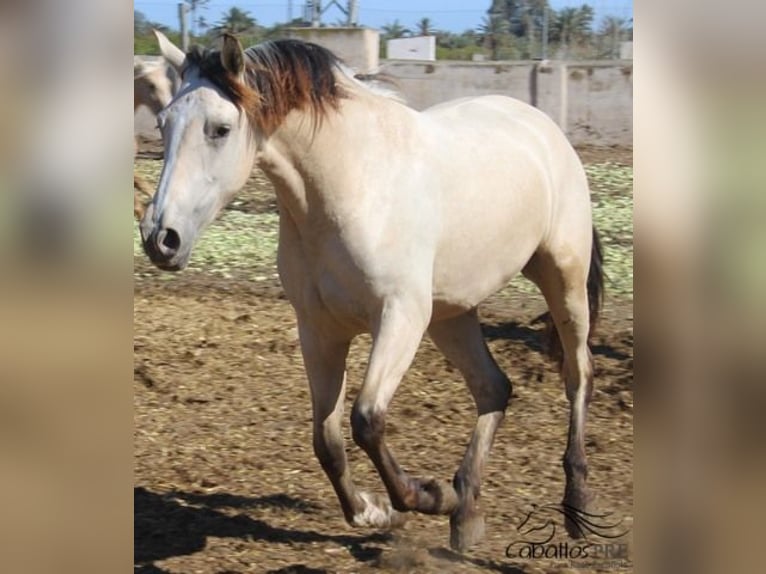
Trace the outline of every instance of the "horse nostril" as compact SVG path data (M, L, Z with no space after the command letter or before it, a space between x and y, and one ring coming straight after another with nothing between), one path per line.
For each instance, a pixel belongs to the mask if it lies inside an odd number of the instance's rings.
M156 243L159 250L165 257L173 257L177 252L181 243L179 234L171 228L161 230L157 236Z
M164 237L162 243L164 247L173 252L177 251L180 246L180 237L176 231L172 229L167 229Z

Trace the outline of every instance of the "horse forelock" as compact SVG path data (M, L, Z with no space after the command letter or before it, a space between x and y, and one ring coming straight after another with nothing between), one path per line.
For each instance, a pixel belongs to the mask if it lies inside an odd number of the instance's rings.
M310 111L318 123L332 110L337 108L340 100L349 94L339 81L339 75L343 75L342 63L332 52L318 45L297 40L288 39L265 42L245 50L245 71L242 79L224 69L218 50L207 50L194 46L187 55L187 68L196 67L200 76L212 82L238 107L246 113L251 126L268 134L274 131L291 111L297 109Z

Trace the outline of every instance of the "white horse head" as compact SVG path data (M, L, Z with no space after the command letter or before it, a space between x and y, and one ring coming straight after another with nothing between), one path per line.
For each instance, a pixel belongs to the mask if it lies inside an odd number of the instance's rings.
M280 41L278 50L268 42L245 51L235 36L225 35L221 51L204 51L195 47L186 55L158 32L162 54L182 77L182 84L174 99L157 117L165 147L165 162L155 198L142 220L141 229L145 250L154 263L166 270L181 270L187 263L194 243L205 228L244 185L254 165L257 150L293 109L311 109L319 121L343 95L343 90L335 75L345 77L338 61L327 49L291 40ZM296 51L291 59L290 50Z
M248 119L235 95L227 91L228 84L237 85L244 72L244 58L241 46L235 38L227 36L220 54L194 50L187 56L161 35L160 46L164 57L182 76L181 88L168 106L157 115L165 147L165 161L157 192L142 221L141 229L146 251L154 262L165 269L174 270L185 267L197 237L246 182L254 163L253 135Z

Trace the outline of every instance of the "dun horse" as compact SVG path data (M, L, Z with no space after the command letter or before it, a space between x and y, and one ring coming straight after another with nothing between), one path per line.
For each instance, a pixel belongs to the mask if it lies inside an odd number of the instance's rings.
M155 265L166 270L183 270L201 233L244 184L255 163L275 185L280 217L278 266L283 288L296 313L301 347L312 396L314 451L336 492L346 520L353 525L386 528L401 522L405 511L450 515L451 546L462 550L482 538L485 522L479 504L482 471L511 395L511 385L490 354L481 332L476 307L521 271L544 293L561 346L562 374L571 409L568 443L563 459L566 481L564 504L583 510L589 501L584 431L594 372L587 339L598 314L602 288L600 247L592 224L588 184L580 160L560 130L545 114L522 102L499 96L460 99L419 112L355 80L329 51L316 45L290 40L267 42L244 51L234 36L225 35L221 51L191 50L187 55L161 36L162 55L184 76L178 95L158 116L167 152L158 190L140 225L144 249ZM461 371L476 403L478 417L467 451L452 481L413 478L400 466L385 441L386 412L426 330L445 356ZM352 437L373 461L389 496L377 496L356 488L347 463L341 429L345 388L345 362L352 338L370 331L373 341L366 374L351 414ZM567 524L571 536L578 536L576 525Z
M156 116L171 100L173 96L173 82L168 74L169 70L164 62L159 64L142 61L134 59L134 113L140 106L144 105ZM137 219L142 218L144 211L144 203L139 195L139 193L151 199L152 191L149 185L138 176L134 176L134 213ZM137 152L137 144L134 140L134 148Z

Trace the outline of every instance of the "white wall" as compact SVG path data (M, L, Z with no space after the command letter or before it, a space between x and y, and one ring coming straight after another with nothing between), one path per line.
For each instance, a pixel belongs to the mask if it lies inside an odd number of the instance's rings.
M423 109L440 102L460 97L484 94L504 94L531 103L550 115L565 131L573 143L595 145L632 145L633 132L632 117L633 62L629 60L582 62L552 62L545 66L537 62L464 62L450 61L420 62L395 60L384 60L381 70L391 75L409 104L416 109ZM135 131L147 137L158 137L154 119L147 111L140 111L135 118Z
M287 30L287 36L315 43L327 48L333 52L357 72L364 73L371 73L377 70L379 63L379 31L361 27L326 28L291 28Z
M441 61L426 63L385 60L381 69L394 78L397 87L412 108L423 109L454 98L490 94L503 94L532 104L544 111L560 125L574 144L607 145L632 145L632 61L564 62L553 62L543 65L539 62L469 62Z
M436 60L436 36L418 36L388 40L386 46L386 57L390 60L409 60L432 61Z

